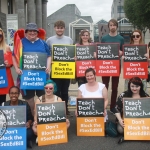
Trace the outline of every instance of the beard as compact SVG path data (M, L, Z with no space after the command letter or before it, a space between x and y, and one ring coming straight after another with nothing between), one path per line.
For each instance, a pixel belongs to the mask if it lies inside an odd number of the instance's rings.
M115 30L114 28L110 30L113 34L114 33L116 32L116 28Z

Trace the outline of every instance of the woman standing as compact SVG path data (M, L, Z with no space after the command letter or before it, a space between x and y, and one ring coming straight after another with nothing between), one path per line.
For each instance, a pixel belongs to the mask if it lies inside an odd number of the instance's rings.
M108 103L108 95L107 90L104 84L101 83L96 81L96 74L94 69L92 68L88 68L85 72L85 77L87 81L87 83L86 84L82 84L78 89L79 89L78 92L78 98L104 98L104 111L105 123L107 119L107 110L106 110Z
M86 29L82 30L81 30L79 34L79 43L76 44L76 46L88 45L92 45L90 36L90 32ZM84 77L77 77L78 84L78 88L81 84L87 83L86 78Z
M0 105L2 105L2 103L6 101L6 94L8 94L10 87L14 86L13 78L11 73L11 69L9 68L11 68L13 63L12 62L12 53L9 46L5 43L5 36L3 31L0 27L0 50L3 50L4 56L4 63L6 67L6 71L8 83L8 86L4 88L0 88Z
M131 35L130 40L130 44L137 45L139 45L144 44L142 34L143 33L139 30L134 30ZM146 52L144 56L147 57L148 60L149 56L149 51L147 47L147 54ZM125 90L127 90L127 87L129 80L125 80ZM144 90L146 90L146 84L145 86L146 82L147 81L143 80L144 86ZM123 58L124 60L124 57Z

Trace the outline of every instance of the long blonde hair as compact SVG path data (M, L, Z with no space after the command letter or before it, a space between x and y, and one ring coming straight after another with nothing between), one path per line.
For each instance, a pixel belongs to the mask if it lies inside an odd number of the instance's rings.
M6 52L6 48L7 46L5 40L5 35L2 29L0 27L0 31L2 32L2 40L0 42L0 49L4 51L5 54Z

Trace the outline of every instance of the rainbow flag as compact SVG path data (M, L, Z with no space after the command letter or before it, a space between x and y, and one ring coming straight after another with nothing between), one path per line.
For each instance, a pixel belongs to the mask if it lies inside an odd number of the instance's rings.
M19 35L18 34L17 32L14 38L14 55L16 59L16 64L17 62L18 68L19 66L21 70L22 68L22 43Z

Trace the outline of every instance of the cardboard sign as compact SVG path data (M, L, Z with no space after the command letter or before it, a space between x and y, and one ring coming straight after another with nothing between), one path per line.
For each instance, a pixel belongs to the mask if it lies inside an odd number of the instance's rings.
M119 47L120 47L118 43L99 43L101 44L97 44L97 53L96 68L97 72L96 70L96 75L99 76L119 76L120 74L120 66L119 51Z
M77 101L77 115L78 113L77 122L77 136L103 136L105 135L104 130L104 115L103 117L104 109L104 99L102 98L78 98Z
M0 88L7 87L8 86L8 82L7 78L6 69L4 62L4 55L3 50L0 50Z
M138 99L128 98L124 98L123 103L124 122L125 123L124 134L124 139L127 140L150 140L150 105L150 98L142 98Z
M26 106L1 106L0 109L5 115L7 122L7 128L5 133L0 139L0 149L3 150L26 150L26 138L27 140L26 132L27 128L26 130ZM1 117L0 121L2 119Z
M52 55L53 61L52 66L52 70L51 74L52 78L75 78L75 58L74 60L75 56L75 46L73 45L53 45L52 47L52 51L53 57Z
M37 89L35 90L39 89L43 89L44 87L44 85L46 81L46 72L45 72L47 61L47 57L46 53L42 53L28 52L24 52L23 55L23 65L22 63L23 74L21 76L21 87L19 88L24 89Z
M123 70L124 74L123 72L123 77L126 79L131 78L137 76L140 78L145 79L147 79L148 75L148 65L147 58L144 56L147 52L147 45L124 45L123 47L124 55Z
M37 122L38 140L38 144L39 146L46 145L61 143L63 143L68 142L67 131L66 119L65 106L65 102L55 102L51 103L46 103L36 104L37 116Z
M76 71L77 77L80 77L85 76L85 70L89 68L92 68L96 70L95 64L96 66L96 61L94 57L94 52L96 52L96 45L85 45L87 46L83 45L85 46L76 46L76 55L77 59L76 64Z

